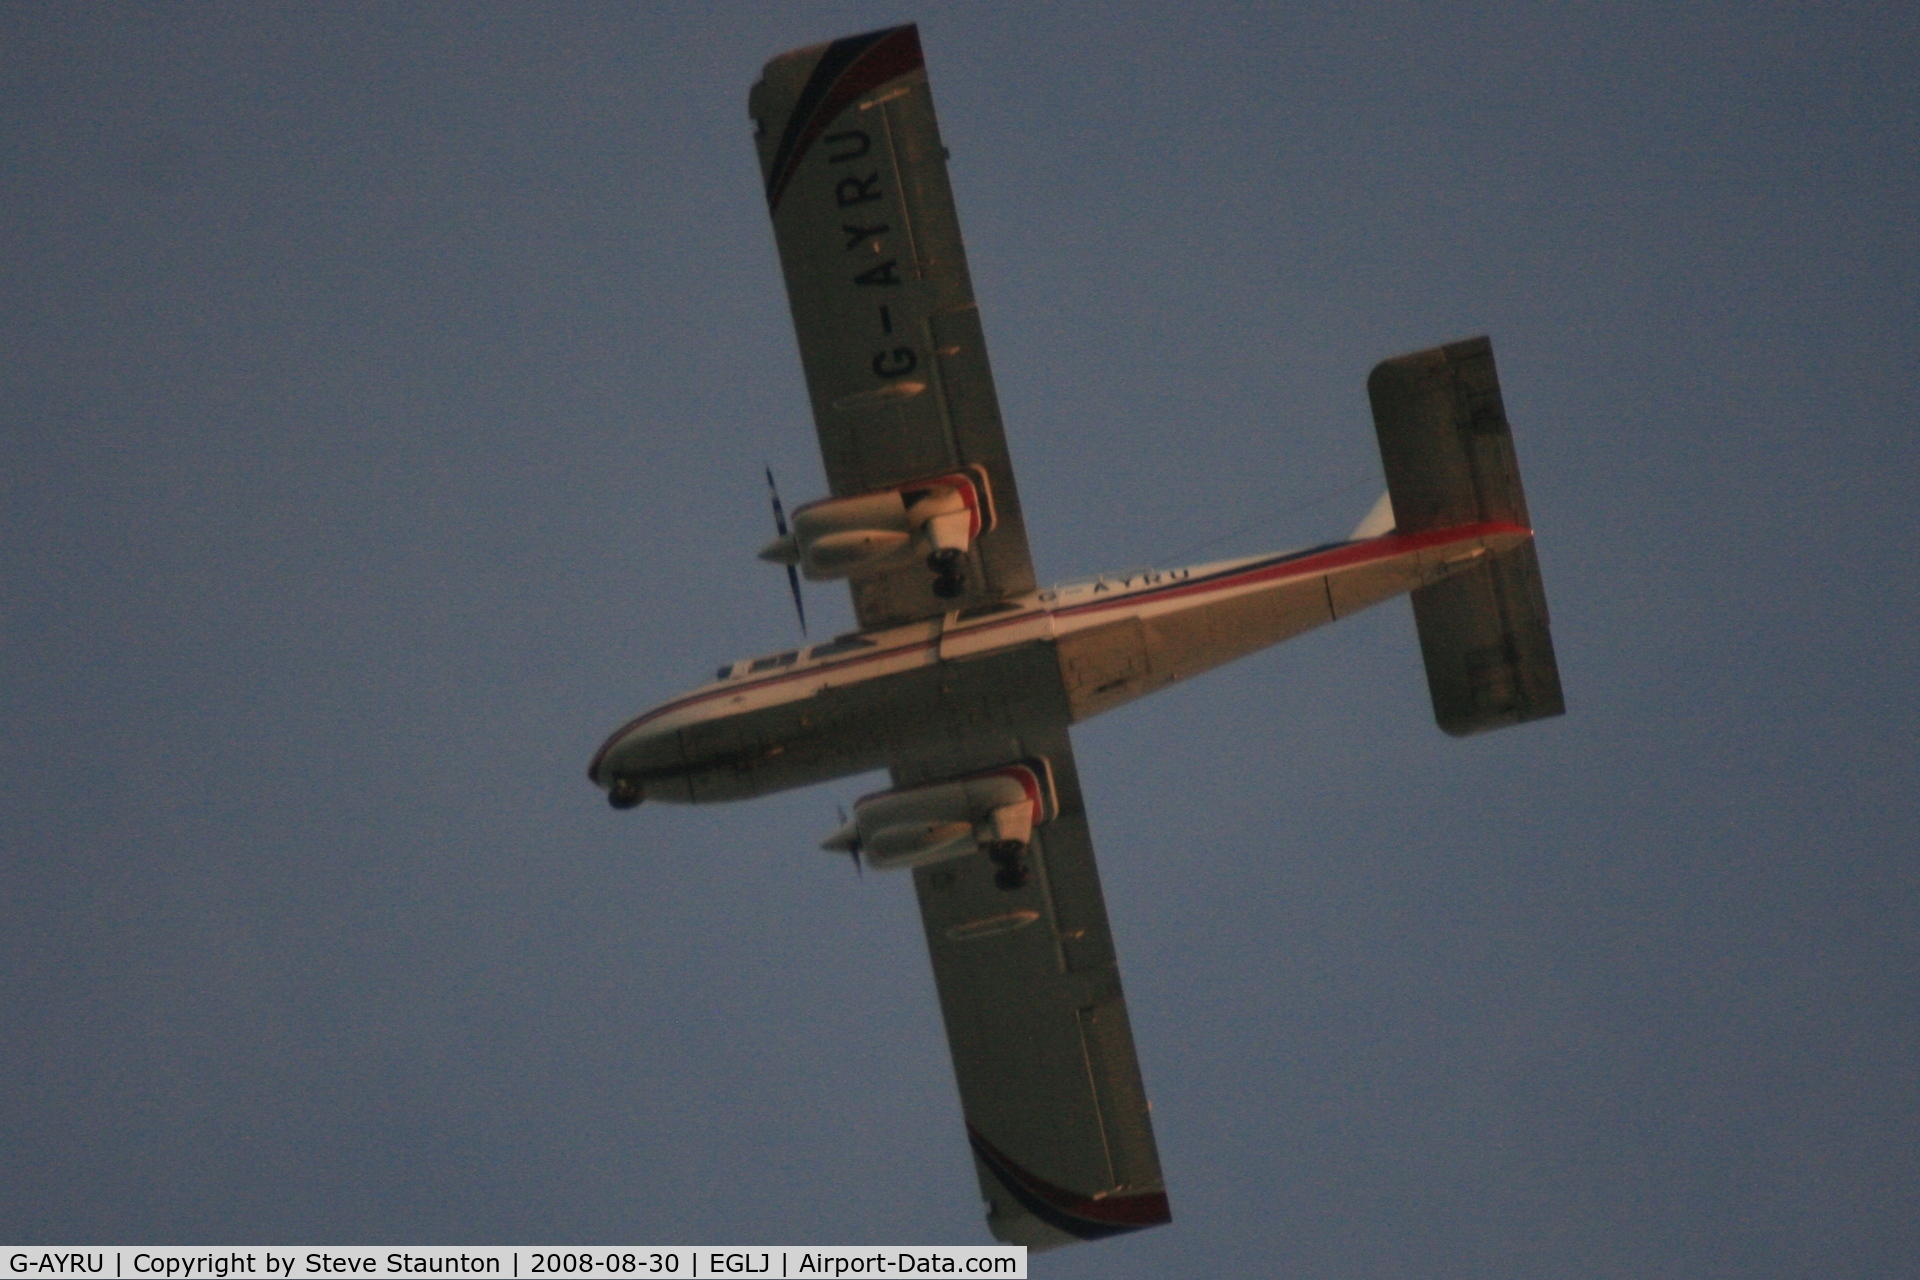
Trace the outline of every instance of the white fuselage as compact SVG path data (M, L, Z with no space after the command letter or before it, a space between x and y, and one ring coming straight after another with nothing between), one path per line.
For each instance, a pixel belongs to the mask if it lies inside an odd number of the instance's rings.
M1513 524L1479 524L1414 535L1390 534L1282 554L1237 559L1178 569L1107 576L915 624L731 664L719 678L632 720L609 737L589 766L590 778L604 789L624 778L650 800L704 802L741 799L885 767L921 739L949 732L942 701L961 665L1031 656L1050 647L1059 686L1043 692L1063 701L1074 722L1408 591L1432 583L1530 539L1531 531ZM1032 662L1021 662L1022 679L1031 681Z

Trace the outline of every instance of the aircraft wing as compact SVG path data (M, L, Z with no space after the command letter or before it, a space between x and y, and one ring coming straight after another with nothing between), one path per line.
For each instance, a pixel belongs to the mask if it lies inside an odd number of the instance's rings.
M916 869L914 876L979 1184L989 1205L988 1222L997 1239L1041 1249L1166 1223L1171 1217L1068 735L1064 698L1036 692L1049 673L1058 691L1057 663L1043 650L1001 662L962 663L948 677L949 689L977 708L968 726L893 768L896 785L911 785L1023 759L1047 761L1058 797L1058 815L1035 830L1028 853L1029 883L1016 891L999 889L987 858L973 855Z
M906 25L789 52L769 62L749 98L765 187L831 494L840 498L979 466L987 476L995 523L976 542L963 596L942 601L919 565L869 572L850 581L859 625L871 631L1032 591L1035 580L915 25Z

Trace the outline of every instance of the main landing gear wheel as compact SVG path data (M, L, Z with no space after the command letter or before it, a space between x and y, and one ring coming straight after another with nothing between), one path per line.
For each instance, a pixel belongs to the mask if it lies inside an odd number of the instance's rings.
M957 549L946 549L934 553L928 558L927 565L936 575L932 588L935 595L942 599L952 599L958 597L964 589L964 578L961 566L961 552Z
M1002 841L991 844L987 850L988 857L996 866L995 885L1003 891L1012 891L1023 887L1029 882L1030 872L1023 858L1025 846L1017 841Z
M617 810L627 810L638 806L643 800L643 793L639 785L630 779L616 779L608 789L607 798L610 806Z

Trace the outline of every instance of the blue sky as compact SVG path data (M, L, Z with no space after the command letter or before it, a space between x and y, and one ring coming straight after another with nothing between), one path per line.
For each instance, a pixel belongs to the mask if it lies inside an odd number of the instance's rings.
M1433 727L1408 609L1399 601L1090 723L1075 741L1177 1222L1037 1263L1041 1275L1879 1275L1920 1267L1920 915L1915 403L1920 403L1920 25L1901 6L1206 5L1061 8L859 4L608 7L14 7L0 24L0 920L0 1235L22 1241L972 1242L985 1239L910 885L813 851L860 781L728 807L609 812L582 772L607 730L733 659L795 638L783 581L764 564L763 461L795 504L823 486L744 111L760 62L790 46L918 19L1040 576L1045 579L1338 537L1380 489L1363 377L1378 358L1485 331L1493 336L1535 522L1569 708L1565 719L1458 743ZM847 625L843 593L814 590L816 635Z

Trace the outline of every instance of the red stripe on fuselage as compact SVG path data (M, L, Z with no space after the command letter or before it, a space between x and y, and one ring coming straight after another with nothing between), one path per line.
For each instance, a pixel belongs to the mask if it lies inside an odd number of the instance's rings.
M845 670L865 663L937 646L937 635L933 640L885 649L784 674L725 686L702 693L689 695L648 711L624 725L608 738L589 764L589 779L598 784L598 768L607 753L620 741L645 724L677 710L722 697L730 696L829 671Z
M1505 533L1527 533L1523 527L1498 521L1410 535L1389 534L1380 538L1344 543L1330 548L1256 563L1198 580L1186 579L1159 588L1118 596L1112 599L1054 609L1054 616L1074 616L1150 598L1159 601L1297 576L1310 576L1458 542Z
M1054 617L1078 617L1097 612L1233 589L1264 582L1319 574L1477 538L1530 531L1521 526L1503 522L1490 522L1407 535L1393 534L1304 553L1292 553L1227 570L1203 579L1185 579L1141 590L1123 591L1112 598L1049 609ZM589 779L598 784L598 767L612 747L643 725L677 710L715 699L841 670L939 647L940 635L915 642L687 696L656 708L625 724L606 740L589 765ZM1018 614L968 629L969 633L990 631L1027 621L1027 610Z

